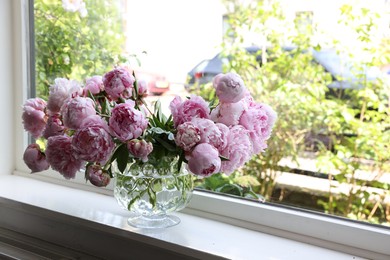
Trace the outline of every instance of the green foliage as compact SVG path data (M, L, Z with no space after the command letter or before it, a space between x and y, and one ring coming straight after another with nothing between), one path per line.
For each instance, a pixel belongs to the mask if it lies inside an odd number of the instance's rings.
M389 62L389 50L386 44L379 45L374 43L371 36L376 26L376 19L380 16L367 9L360 9L347 5L342 6L341 13L345 15L339 22L355 31L358 39L357 45L369 58L358 57L351 52L356 50L335 41L335 48L350 55L353 71L363 84L362 89L329 91L327 86L332 80L331 75L313 61L309 49L321 49L314 36L318 35L315 25L307 24L300 20L308 17L298 17L293 24L288 24L277 1L258 1L245 4L233 0L228 2L228 22L229 26L223 46L225 56L230 58L225 71L234 71L241 75L248 88L257 101L269 104L278 112L278 119L265 152L255 157L234 175L253 176L260 184L258 192L269 201L275 191L275 180L281 169L279 164L282 159L289 158L294 162L309 152L315 155L320 171L334 176L337 186L348 186L347 191L336 197L329 191L328 201L318 199L318 204L326 212L378 223L389 219L390 205L384 205L384 195L378 195L370 187L380 187L385 194L390 195L389 186L378 181L382 175L390 172L390 108L389 101L390 85L384 81L368 81L363 72L366 68L383 65ZM245 40L243 31L256 32L258 41L253 43L263 48L260 52L261 62L243 49ZM215 190L226 190L230 193L239 194L234 187L224 188L226 184L235 185L228 179L215 177L211 180L205 180L203 186ZM197 86L198 93L210 100L212 89L208 86L202 88ZM290 42L297 47L289 51L282 50L286 42ZM334 188L334 180L329 176L329 181ZM357 175L362 172L368 179Z
M196 83L190 87L189 92L202 97L208 102L209 102L212 109L214 105L216 105L218 104L214 104L216 99L215 89L211 83L204 84L200 84Z
M249 175L243 176L238 173L234 173L233 175L227 176L223 174L215 174L207 178L203 179L198 179L195 185L199 188L232 195L252 199L259 201L264 201L264 197L257 193L259 189L260 184L255 177Z
M119 2L110 0L85 0L88 15L81 18L79 12L66 12L62 6L62 2L58 0L34 0L34 11L36 74L36 82L37 96L47 99L49 87L57 77L63 77L75 79L81 82L85 77L93 75L101 75L105 72L111 69L112 65L125 60L122 56L125 38L123 34L122 21L120 10Z

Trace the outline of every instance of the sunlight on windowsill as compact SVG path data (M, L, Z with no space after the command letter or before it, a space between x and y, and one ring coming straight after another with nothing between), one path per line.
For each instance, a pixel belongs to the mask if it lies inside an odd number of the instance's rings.
M118 233L125 231L128 238L132 238L142 235L145 243L152 243L156 247L163 247L167 241L171 245L170 250L194 257L202 257L202 252L210 258L225 257L231 259L256 259L259 254L266 259L309 259L315 255L317 259L351 259L352 256L323 248L254 231L207 219L184 213L176 213L181 219L181 223L177 226L162 230L152 231L132 228L126 222L129 213L120 209L113 197L57 185L15 175L0 176L0 195L4 204L4 199L15 201L14 205L24 204L43 209L42 214L65 214L69 218L73 217L80 221L87 221L102 231L111 229ZM1 211L8 207L1 207ZM149 241L147 237L155 239Z

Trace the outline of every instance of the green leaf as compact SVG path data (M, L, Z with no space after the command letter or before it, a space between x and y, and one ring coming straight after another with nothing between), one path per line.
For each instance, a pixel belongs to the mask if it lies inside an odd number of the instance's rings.
M177 171L180 172L181 166L183 162L187 162L186 158L185 160L185 154L183 150L180 154L178 162L178 167Z
M116 159L118 168L122 174L126 168L128 161L129 156L129 152L126 144L121 144L116 150L113 155L112 158L112 160Z
M171 132L168 132L159 127L153 127L148 130L151 132L153 132L157 134L164 134L164 133L168 134Z
M221 187L216 189L217 192L225 193L239 196L243 197L243 189L239 185L233 184L226 184Z
M157 100L154 105L154 113L158 114L157 115L157 119L161 122L162 115L161 104L160 100Z
M219 155L219 157L221 160L222 161L230 161L230 159L226 157Z
M159 143L165 148L169 151L173 152L176 151L176 146L167 142L161 138L160 138L156 136L155 139L158 143Z

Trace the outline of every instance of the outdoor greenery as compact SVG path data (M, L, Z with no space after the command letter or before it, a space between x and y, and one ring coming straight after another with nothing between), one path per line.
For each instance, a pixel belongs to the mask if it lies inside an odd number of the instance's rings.
M49 86L54 83L54 79L58 77L75 79L80 82L87 76L96 75L100 75L109 70L116 64L125 58L122 54L125 41L123 30L120 1L104 0L84 0L87 11L86 17L76 10L75 12L65 10L60 0L34 0L35 51L36 81L37 96L47 99Z
M299 168L306 167L298 164L301 158L308 158L315 161L317 168L311 175L324 178L324 184L329 184L329 191L316 198L309 208L356 219L385 224L390 222L390 190L389 183L379 181L381 177L390 173L390 126L389 83L382 80L369 81L361 70L368 67L378 67L390 63L390 51L385 43L381 45L375 44L372 40L380 15L368 9L344 5L340 8L341 16L339 23L349 28L355 33L359 52L353 47L346 45L336 39L330 39L325 43L316 42L321 31L316 30L316 25L307 22L310 17L300 14L293 23L287 21L277 1L254 1L247 4L237 1L225 1L229 10L228 19L229 28L223 45L224 54L230 61L224 69L228 71L235 71L243 77L252 94L256 93L257 100L271 105L278 113L278 119L268 148L265 153L255 157L238 172L229 177L213 176L213 180L205 180L200 186L204 188L242 196L248 196L244 191L249 183L255 184L249 191L255 191L266 200L299 206L305 205L310 195L304 195L304 190L290 190L277 186L276 179L283 172L300 172L282 163L287 158ZM314 62L310 50L319 50L327 45L348 56L353 63L353 70L363 86L359 89L343 90L331 90L327 87L332 81L331 75L321 66ZM257 34L258 42L252 43L264 48L258 53L261 57L261 67L255 56L247 53L243 48L245 31ZM209 100L213 99L214 91L211 85L195 86L193 90ZM249 178L243 185L234 181L241 176ZM283 51L287 43L296 47L290 51ZM297 196L301 199L296 205L292 202ZM362 60L361 52L366 54Z
M242 76L252 94L257 100L271 105L279 114L267 151L255 157L241 169L229 176L217 174L197 182L198 187L262 201L271 201L298 206L307 205L308 208L355 219L384 224L390 223L390 183L383 182L380 178L390 174L390 106L389 102L390 84L384 80L369 81L361 71L368 67L380 67L390 63L389 39L385 39L379 44L374 40L381 14L367 9L345 4L340 10L341 17L339 24L351 30L356 37L356 48L347 45L335 38L327 38L327 42L318 41L321 32L312 21L311 13L300 13L293 22L288 20L278 1L249 1L245 4L237 0L225 0L228 27L222 47L223 54L230 59L224 71L234 71ZM113 66L126 60L122 53L125 42L121 17L121 1L107 0L84 0L88 12L87 16L64 10L61 0L34 0L36 86L38 97L47 98L49 87L57 76L80 80L92 75L101 75ZM340 90L330 90L327 86L333 81L332 76L313 60L310 50L319 50L326 47L334 48L341 53L345 53L353 63L354 71L362 84L362 89ZM303 172L292 168L302 168L306 166L299 163L303 157L315 161L317 170L310 174L317 178L323 178L325 184L329 184L329 191L313 198L304 194L305 190L291 190L278 186L276 180L284 172ZM242 47L248 43L244 32L251 32L251 38L256 39L252 44L262 47L258 54L261 58L260 65L255 55L249 55ZM192 91L210 101L214 99L215 92L211 84L194 87ZM285 45L296 46L288 51L284 50ZM284 164L286 157L292 164Z

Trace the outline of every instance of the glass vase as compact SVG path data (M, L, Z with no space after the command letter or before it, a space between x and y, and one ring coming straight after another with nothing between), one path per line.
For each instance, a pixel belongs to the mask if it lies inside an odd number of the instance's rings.
M192 195L193 187L193 177L191 173L187 171L184 162L178 171L178 159L162 158L158 164L137 162L129 163L123 173L119 171L115 162L111 165L115 178L114 196L120 206L130 212L131 216L128 220L128 224L134 227L141 228L164 228L176 225L181 222L177 216L171 215L169 213L183 209L189 202Z

